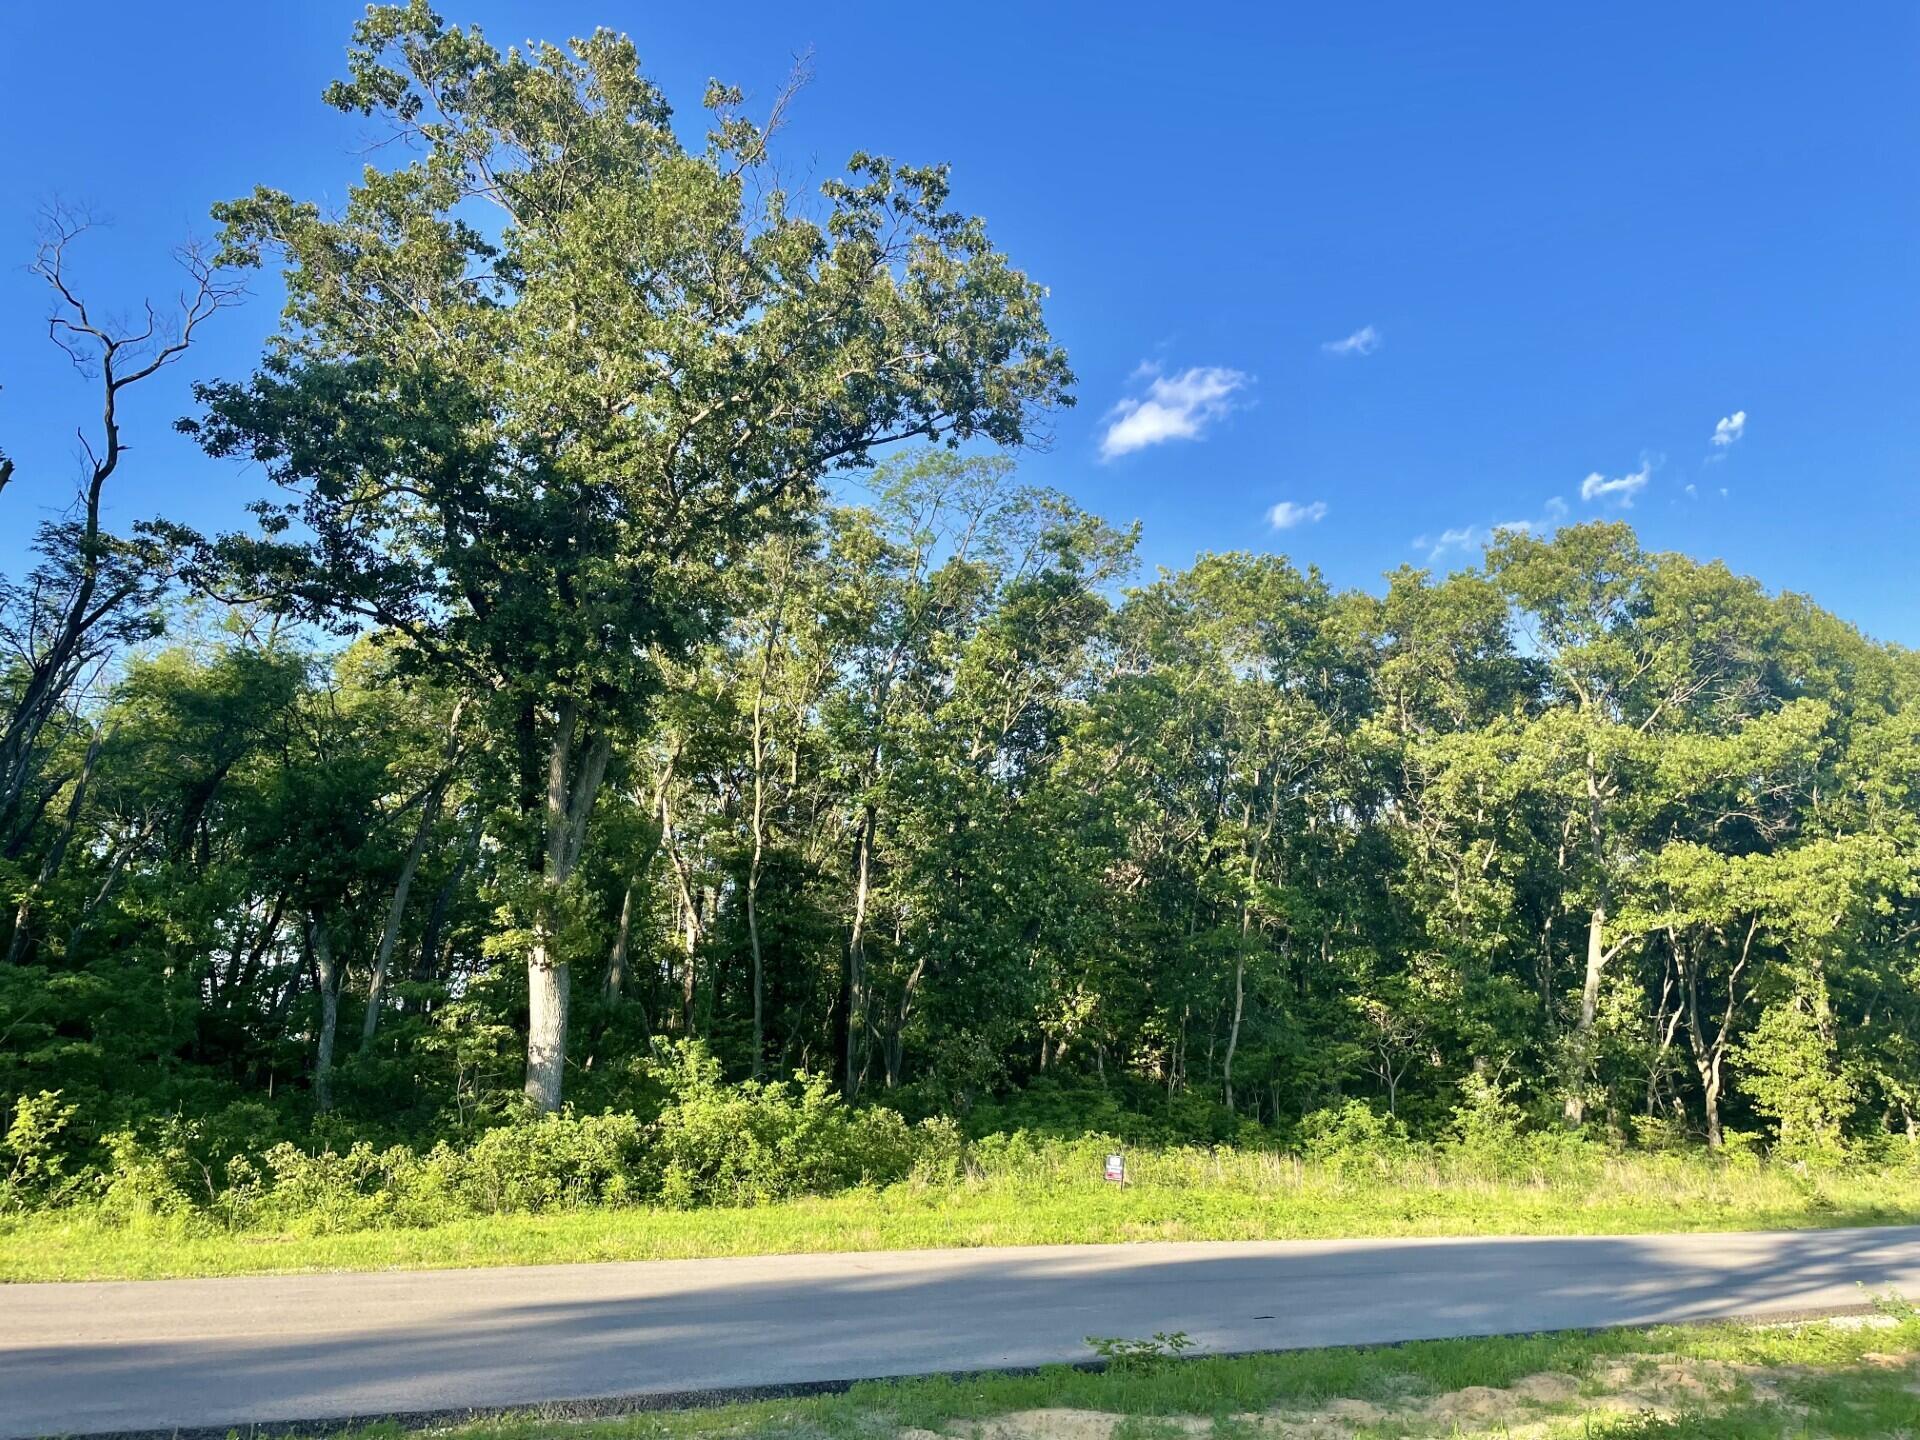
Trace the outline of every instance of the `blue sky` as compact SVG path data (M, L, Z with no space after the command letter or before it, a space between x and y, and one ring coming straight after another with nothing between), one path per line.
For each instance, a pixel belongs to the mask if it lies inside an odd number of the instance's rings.
M1462 565L1493 523L1623 515L1651 545L1721 558L1773 587L1804 591L1880 638L1920 645L1914 552L1920 537L1920 8L1909 4L1756 7L1727 4L1166 6L643 5L630 0L446 3L501 42L624 28L690 123L710 74L768 96L808 45L816 72L784 137L784 166L795 179L831 174L854 148L953 165L957 202L986 216L999 245L1051 289L1050 320L1079 373L1078 402L1022 471L1118 521L1142 520L1147 564L1184 565L1198 549L1278 549L1356 586L1403 562ZM168 289L167 247L207 226L207 205L265 182L320 201L344 194L370 130L318 103L360 6L331 0L96 4L15 7L0 56L0 440L22 471L0 508L0 568L17 564L25 528L71 493L90 395L42 339L45 299L27 274L35 205L56 194L112 218L77 257L88 291L126 306ZM118 522L161 511L212 529L237 523L260 475L204 459L166 427L189 407L190 380L246 372L278 308L269 282L178 369L132 404L133 452L114 492Z

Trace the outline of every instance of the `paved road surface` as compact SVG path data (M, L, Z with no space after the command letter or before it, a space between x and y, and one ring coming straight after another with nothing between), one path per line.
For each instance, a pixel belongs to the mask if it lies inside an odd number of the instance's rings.
M1757 1234L1048 1247L180 1281L0 1286L0 1436L226 1427L261 1422L422 1412L1034 1364L1088 1358L1084 1337L1185 1330L1202 1350L1253 1350L1756 1314L1859 1305L1863 1286L1920 1293L1920 1227Z

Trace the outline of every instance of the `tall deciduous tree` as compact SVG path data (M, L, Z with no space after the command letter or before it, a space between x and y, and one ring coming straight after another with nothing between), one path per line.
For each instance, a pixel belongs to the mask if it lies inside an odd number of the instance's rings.
M372 624L408 638L419 664L469 690L519 749L528 924L527 1098L543 1109L559 1106L565 1066L570 962L556 947L555 910L577 868L614 742L638 723L658 685L659 661L715 629L731 560L810 503L822 476L906 437L1021 443L1038 409L1064 401L1070 374L1043 327L1040 290L993 249L980 222L949 209L946 173L861 154L806 207L793 203L768 166L769 126L741 118L739 92L711 86L712 128L701 146L683 143L664 95L642 75L632 43L612 33L506 53L416 3L373 7L356 29L347 78L327 91L336 108L384 119L415 158L390 170L367 170L337 217L272 190L220 207L229 258L285 264L287 325L252 382L207 388L199 433L211 452L256 457L294 498L262 509L265 538L227 541L217 563L253 594L341 628Z

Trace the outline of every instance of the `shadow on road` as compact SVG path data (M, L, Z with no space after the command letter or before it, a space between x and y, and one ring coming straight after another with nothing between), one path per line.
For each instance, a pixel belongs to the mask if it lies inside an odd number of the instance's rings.
M261 1332L0 1348L0 1435L125 1430L511 1405L551 1400L1027 1365L1086 1358L1085 1337L1185 1330L1202 1350L1270 1349L1680 1320L1859 1304L1871 1288L1920 1286L1920 1228L1744 1235L1232 1246L1124 1247L586 1267L191 1282L210 1310L191 1330L217 1331L224 1296L251 1317L282 1288L287 1318L318 1333L288 1337ZM139 1303L147 1285L6 1287L0 1305ZM370 1283L387 1299L375 1311L351 1299Z

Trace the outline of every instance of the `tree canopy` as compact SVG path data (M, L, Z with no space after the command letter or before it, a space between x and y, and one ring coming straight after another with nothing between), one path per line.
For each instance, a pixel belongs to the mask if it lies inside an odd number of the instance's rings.
M1493 1094L1535 1120L1637 1144L1770 1145L1804 1156L1920 1139L1920 660L1717 564L1648 549L1621 523L1499 535L1479 563L1446 577L1404 567L1375 591L1344 591L1280 554L1216 553L1148 579L1135 573L1136 535L1020 479L1013 456L1072 395L1039 288L950 199L946 171L865 155L805 196L778 179L777 126L714 85L704 137L691 139L620 35L505 52L415 3L371 8L327 103L382 123L394 139L333 211L268 189L219 205L220 252L186 256L197 289L175 328L121 333L93 320L61 260L80 229L56 226L39 265L59 305L54 337L98 367L107 425L76 515L41 531L38 568L0 586L0 1110L58 1091L83 1138L187 1125L208 1152L274 1137L432 1140L479 1131L527 1107L632 1110L669 1044L706 1080L791 1076L918 1117L1095 1093L1209 1139L1291 1131L1312 1113L1356 1099L1427 1135ZM267 486L246 531L202 538L160 518L121 538L103 529L99 495L121 460L114 395L181 355L251 266L283 276L287 310L253 374L203 383L186 427L216 461L256 461Z

